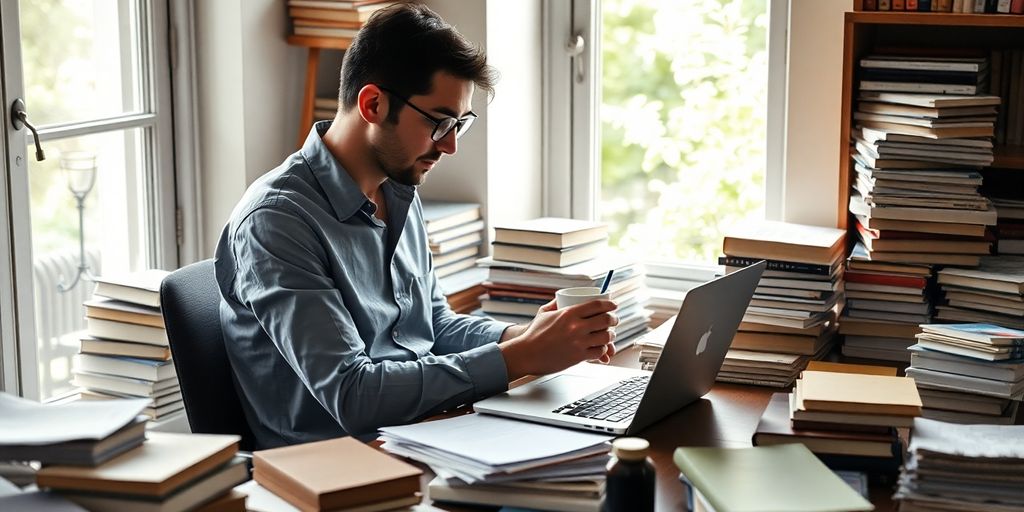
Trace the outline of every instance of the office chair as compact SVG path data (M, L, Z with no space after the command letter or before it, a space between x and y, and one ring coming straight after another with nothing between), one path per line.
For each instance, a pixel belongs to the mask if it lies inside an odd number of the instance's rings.
M164 279L160 288L161 308L171 352L177 372L187 418L193 433L232 434L241 436L240 450L248 451L255 449L255 438L242 410L240 399L236 389L232 369L226 351L220 324L219 309L220 297L212 258L179 268Z

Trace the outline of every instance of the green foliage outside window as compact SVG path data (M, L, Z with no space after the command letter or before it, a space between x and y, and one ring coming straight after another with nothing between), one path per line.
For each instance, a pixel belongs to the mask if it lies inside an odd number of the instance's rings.
M763 217L764 201L767 69L767 0L602 0L603 66L601 114L601 216L611 227L611 244L645 259L665 259L713 262L721 252L722 234L730 225L749 217Z

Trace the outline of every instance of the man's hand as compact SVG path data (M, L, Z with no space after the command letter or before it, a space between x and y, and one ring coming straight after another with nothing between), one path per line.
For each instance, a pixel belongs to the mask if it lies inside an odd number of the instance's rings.
M510 381L528 375L553 373L585 360L599 360L607 364L614 352L614 334L610 329L619 323L614 311L617 307L614 302L607 300L595 300L558 310L554 300L542 306L534 319L520 335L499 344L507 366Z

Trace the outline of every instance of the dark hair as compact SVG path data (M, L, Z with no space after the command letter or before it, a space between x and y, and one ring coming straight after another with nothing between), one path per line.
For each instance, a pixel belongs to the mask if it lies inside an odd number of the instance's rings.
M347 111L356 105L359 91L367 84L377 84L406 97L431 93L433 75L439 70L460 78L473 81L477 87L492 95L497 72L486 63L486 55L483 49L472 44L433 11L424 5L409 3L399 3L375 12L358 33L345 53L341 70L339 101L343 110ZM389 120L394 121L400 108L389 109ZM405 105L400 102L391 102L392 105Z

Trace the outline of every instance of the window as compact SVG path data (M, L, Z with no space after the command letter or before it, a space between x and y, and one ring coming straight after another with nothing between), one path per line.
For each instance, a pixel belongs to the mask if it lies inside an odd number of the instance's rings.
M552 80L547 84L548 105L568 104L571 126L561 132L549 123L550 148L568 147L568 155L548 155L548 186L553 189L546 203L550 214L600 219L609 223L611 244L644 260L668 260L713 264L721 252L723 231L742 219L773 217L781 198L765 191L781 189L781 165L769 165L782 150L781 139L769 139L769 75L784 79L784 47L780 46L769 60L768 41L770 26L784 27L785 13L773 13L769 0L576 0L568 14L560 18L556 7L549 5L551 41L566 41L568 32L581 38L548 50ZM569 134L566 142L558 140L560 132ZM781 127L781 119L774 115L772 120Z
M0 274L14 276L13 301L0 306L0 326L5 352L16 345L17 361L4 360L5 387L17 389L27 397L45 400L71 392L71 357L77 350L84 326L82 302L92 296L94 275L177 265L169 78L170 74L166 3L147 0L23 0L2 5L6 106L23 97L29 121L36 126L46 159L37 162L34 142L28 129L8 130L6 151L9 215L0 212L0 223L12 231L14 244L1 255Z

